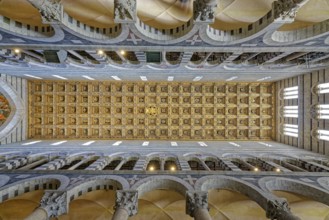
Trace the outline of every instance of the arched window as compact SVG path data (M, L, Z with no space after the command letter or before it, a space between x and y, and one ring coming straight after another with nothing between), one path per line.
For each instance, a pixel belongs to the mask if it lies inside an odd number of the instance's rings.
M324 84L319 84L318 87L318 93L320 94L329 93L329 83L322 83Z
M283 98L286 99L298 99L298 86L296 86L292 87L284 88L283 93Z
M283 127L283 131L284 135L295 137L298 137L298 125L290 124L284 124Z
M294 118L298 118L298 106L284 106L283 112L284 117Z
M329 141L329 131L325 130L319 130L317 131L318 133L318 138L321 140Z
M321 105L317 105L317 115L318 119L329 119L329 104L325 104Z

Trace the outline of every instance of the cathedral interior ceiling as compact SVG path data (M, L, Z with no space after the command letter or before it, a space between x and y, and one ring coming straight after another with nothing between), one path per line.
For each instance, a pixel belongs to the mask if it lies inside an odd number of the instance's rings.
M114 83L109 81L88 83L82 81L78 82L42 81L29 81L29 138L39 138L43 139L66 138L76 139L83 138L113 139L117 138L130 139L160 139L165 140L169 139L192 140L204 139L211 140L271 140L275 136L275 85L271 83L164 83Z

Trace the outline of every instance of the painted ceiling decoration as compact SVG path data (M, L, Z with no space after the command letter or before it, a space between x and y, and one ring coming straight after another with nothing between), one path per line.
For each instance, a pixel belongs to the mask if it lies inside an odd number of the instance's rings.
M10 106L8 101L3 94L0 93L0 126L5 123L6 119L9 117L11 110Z

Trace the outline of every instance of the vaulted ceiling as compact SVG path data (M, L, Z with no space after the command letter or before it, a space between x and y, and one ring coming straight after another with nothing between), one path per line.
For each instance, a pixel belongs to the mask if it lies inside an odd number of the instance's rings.
M181 25L191 19L193 15L193 0L137 0L137 9L138 15L142 21L151 26L159 28L173 28ZM275 0L218 0L217 7L215 11L215 22L212 26L217 29L228 30L245 26L258 20L271 10L272 4ZM65 11L73 17L87 24L102 27L108 27L114 25L114 0L96 0L92 1L86 0L61 0ZM282 28L282 30L289 30L303 27L329 19L329 2L326 0L309 0L298 12L295 22ZM38 10L33 7L27 0L0 0L0 14L24 23L35 24L41 24L41 19Z
M215 0L211 1L197 0L138 0L134 1L120 0L67 0L55 1L55 6L33 0L0 0L0 65L3 73L24 77L28 74L44 79L54 79L52 75L58 75L58 70L73 80L80 80L82 75L99 80L111 79L110 76L116 76L123 80L139 80L140 75L154 81L164 81L169 77L181 81L191 81L197 77L207 81L223 81L233 78L239 81L274 81L328 67L329 63L328 47L329 43L329 0L276 0ZM60 17L56 17L57 6L61 6ZM15 53L15 48L20 48L19 53ZM120 50L126 50L123 55Z

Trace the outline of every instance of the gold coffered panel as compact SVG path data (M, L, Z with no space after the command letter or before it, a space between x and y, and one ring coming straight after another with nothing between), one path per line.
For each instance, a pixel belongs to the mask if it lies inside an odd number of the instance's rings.
M120 82L52 81L29 81L29 137L41 139L85 139L89 138L98 139L126 139L199 140L268 140L274 138L275 132L275 105L274 100L275 88L274 84L268 83L173 83L160 82L140 83Z

